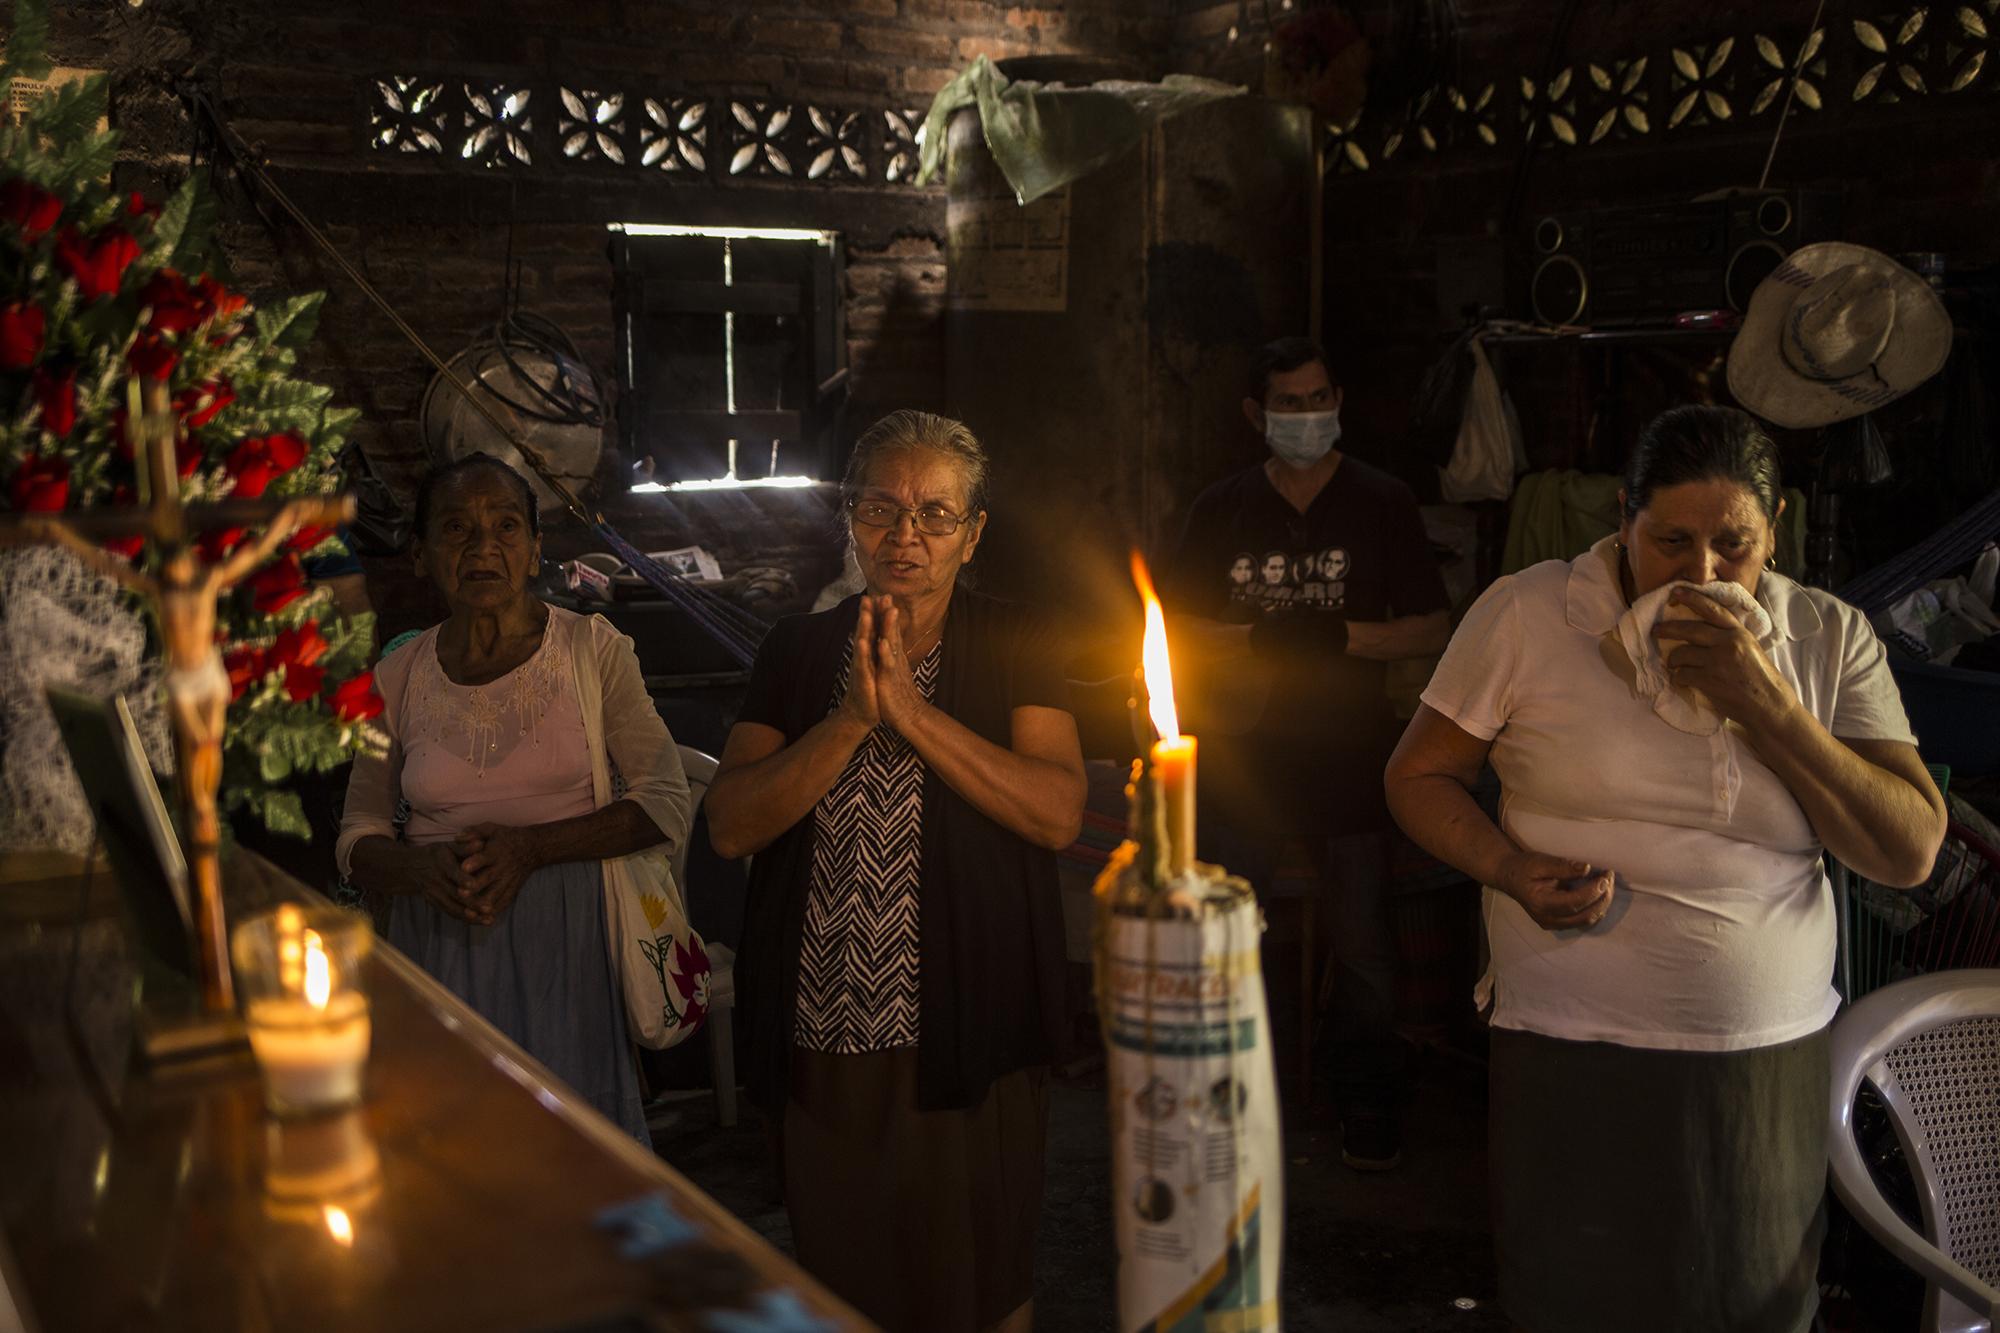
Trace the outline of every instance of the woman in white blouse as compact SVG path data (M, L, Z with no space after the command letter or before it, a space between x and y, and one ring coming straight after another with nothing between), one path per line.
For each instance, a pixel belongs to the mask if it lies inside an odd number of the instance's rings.
M1643 431L1626 474L1620 531L1571 562L1547 562L1495 582L1464 618L1385 776L1390 808L1412 839L1482 883L1491 964L1476 996L1493 1022L1490 1104L1493 1204L1503 1306L1528 1333L1611 1329L1794 1333L1812 1322L1823 1187L1827 1024L1833 1014L1834 908L1820 858L1824 849L1867 878L1902 887L1923 881L1944 835L1944 804L1921 763L1881 647L1860 612L1771 570L1780 501L1776 449L1751 417L1730 409L1688 406L1664 413ZM1497 827L1467 791L1489 760L1502 782Z
M478 453L429 473L416 500L416 559L450 610L447 619L384 657L376 670L389 749L356 759L335 854L342 870L363 892L389 902L389 940L637 1140L650 1145L627 1033L623 995L607 942L601 860L683 839L689 822L689 791L675 744L651 702L630 640L602 620L549 606L533 590L541 554L537 498L525 479L498 458ZM599 750L624 781L622 796L598 806L592 756Z

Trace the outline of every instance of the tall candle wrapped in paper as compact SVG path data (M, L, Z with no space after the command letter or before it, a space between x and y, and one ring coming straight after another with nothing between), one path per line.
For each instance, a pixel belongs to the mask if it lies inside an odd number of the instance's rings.
M1259 949L1263 920L1248 883L1194 857L1195 739L1181 735L1174 709L1163 616L1143 571L1134 562L1147 613L1145 680L1156 741L1133 768L1131 833L1097 881L1096 992L1107 1057L1120 1330L1124 1333L1256 1333L1281 1327L1277 1299L1283 1216L1280 1125Z

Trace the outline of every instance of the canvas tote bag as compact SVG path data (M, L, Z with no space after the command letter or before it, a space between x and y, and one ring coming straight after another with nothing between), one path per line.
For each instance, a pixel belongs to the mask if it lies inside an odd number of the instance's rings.
M688 921L683 897L673 878L667 848L659 845L601 863L608 945L615 974L620 980L631 1038L651 1050L672 1047L693 1033L705 1018L710 995L710 968L705 946ZM592 763L594 799L600 810L616 799L613 773L603 740L602 693L593 625L604 618L595 615L573 621L572 658Z

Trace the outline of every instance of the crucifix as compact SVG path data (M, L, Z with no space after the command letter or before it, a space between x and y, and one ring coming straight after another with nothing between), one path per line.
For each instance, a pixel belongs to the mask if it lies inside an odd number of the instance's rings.
M307 526L334 527L353 518L354 501L346 496L221 501L212 505L182 504L176 450L179 425L164 381L134 379L128 388L128 419L139 476L141 505L54 515L0 515L0 545L51 544L63 547L94 571L151 600L156 610L166 665L165 684L176 758L176 785L191 876L199 987L204 1010L216 1014L235 1009L219 868L220 827L217 798L221 775L224 720L232 692L216 638L217 598L266 560L290 535ZM203 530L263 527L218 563L203 564L193 543ZM149 574L101 546L106 539L146 535L162 550L158 574Z

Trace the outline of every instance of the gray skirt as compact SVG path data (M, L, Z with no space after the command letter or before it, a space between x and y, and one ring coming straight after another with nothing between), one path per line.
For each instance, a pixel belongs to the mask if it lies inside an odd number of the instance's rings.
M614 1123L650 1147L618 982L612 975L607 943L600 862L562 863L533 872L507 912L491 926L475 926L448 915L421 897L403 896L392 900L389 941L495 1026Z
M1824 1224L1829 1067L1827 1033L1748 1051L1718 1053L1650 1050L1494 1028L1491 1035L1490 1140L1493 1216L1502 1306L1525 1333L1802 1333L1817 1307L1816 1271Z

